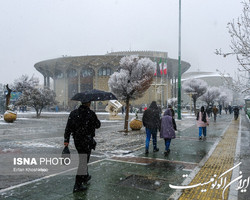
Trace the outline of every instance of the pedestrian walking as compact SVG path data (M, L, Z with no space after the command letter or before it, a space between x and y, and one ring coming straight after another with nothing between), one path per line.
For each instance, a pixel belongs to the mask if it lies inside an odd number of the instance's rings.
M121 109L122 113L123 116L125 110L124 105L123 105Z
M161 122L160 137L165 139L165 150L164 154L165 156L169 154L170 152L170 148L171 139L174 139L176 137L175 132L177 129L175 120L172 116L172 111L169 109L167 109L164 113L163 118L162 116Z
M234 119L237 120L239 115L239 108L240 107L236 106L233 108L234 115Z
M157 148L157 130L160 130L160 114L157 105L155 101L152 101L152 102L148 109L144 111L143 117L142 119L144 127L145 125L146 131L145 153L148 154L149 147L151 136L152 134L153 142L153 152L155 152L159 151L159 148Z
M203 139L202 138L202 133L204 137L205 140L206 138L206 128L209 124L209 119L207 113L206 113L203 105L200 110L201 111L197 113L197 119L196 117L197 122L197 126L199 129L199 140Z
M69 116L65 130L64 139L64 145L69 146L70 136L72 134L74 141L75 146L77 150L79 157L79 163L77 173L75 179L75 183L74 187L73 192L77 192L82 191L87 189L86 184L92 178L88 173L87 164L90 158L91 150L95 148L96 143L94 139L95 135L95 129L100 128L101 124L96 115L94 111L90 110L91 102L83 103L79 108L72 111ZM85 161L83 155L87 156L87 163L83 161ZM87 174L83 174L83 171L87 171Z
M221 116L222 109L222 105L219 105L219 113Z
M208 116L208 117L212 117L212 106L210 105L208 105L205 110Z
M171 105L168 105L168 109L170 109L171 113L171 115L174 119L175 117L175 112Z
M226 105L225 109L226 115L228 111L228 107Z
M229 114L233 113L232 112L232 106L230 105L228 106Z
M214 105L213 109L214 121L215 123L216 121L217 114L218 112L218 108Z

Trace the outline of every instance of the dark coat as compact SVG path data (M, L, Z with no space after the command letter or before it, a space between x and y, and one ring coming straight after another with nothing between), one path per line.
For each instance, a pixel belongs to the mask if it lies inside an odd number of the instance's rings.
M175 134L175 130L177 130L176 124L174 118L172 117L172 113L170 109L167 109L164 114L164 115L161 120L161 124L160 137L166 139L174 139L176 137Z
M94 140L93 139L95 136L95 129L96 129L100 128L101 124L101 123L98 119L94 111L90 110L90 108L86 106L82 105L77 109L72 111L69 116L64 135L64 142L68 142L69 144L70 136L72 133L75 143L75 145L84 145L87 152L87 149L91 148L91 144L92 144Z
M144 111L143 118L142 117L143 124L146 128L151 129L159 129L160 131L160 113L158 108L156 102L152 102L150 106L147 110Z

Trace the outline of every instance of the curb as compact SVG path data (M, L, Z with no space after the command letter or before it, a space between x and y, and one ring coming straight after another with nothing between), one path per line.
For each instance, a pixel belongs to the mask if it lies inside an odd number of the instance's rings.
M241 140L241 115L240 117L239 128L238 132L238 136L236 146L236 148L234 160L234 166L239 163L240 152ZM228 199L233 200L237 200L238 198L238 191L234 189L237 188L238 183L236 182L234 182L234 183L230 185ZM233 180L237 177L239 176L239 167L238 167L233 170L231 179Z

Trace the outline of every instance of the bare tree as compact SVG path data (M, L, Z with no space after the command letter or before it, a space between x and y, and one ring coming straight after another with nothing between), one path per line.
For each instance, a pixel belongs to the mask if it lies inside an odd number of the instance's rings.
M201 100L207 103L207 106L212 105L214 105L214 103L218 98L218 97L220 94L220 89L217 87L209 87L205 93L201 96Z
M229 102L233 100L233 96L232 92L230 92L224 89L222 89L224 90L220 89L221 92L220 95L219 95L217 100L219 104L221 104L223 108L229 104Z
M122 58L120 62L120 66L119 71L112 74L108 82L109 87L112 93L114 93L118 99L125 101L126 105L126 111L124 127L125 131L128 132L129 107L129 101L142 97L145 91L149 88L151 83L152 83L156 65L148 58L143 58L139 59L139 57L135 55L131 56L127 56Z
M235 92L245 94L250 94L250 77L248 78L247 79L247 75L241 75L238 73L235 79L232 79L229 74L225 74L220 71L217 69L216 71L219 73L222 78L224 82L224 85L229 89Z
M15 91L21 92L22 94L16 103L16 105L29 106L33 107L36 111L36 114L37 118L40 117L42 110L47 106L51 106L56 104L57 103L55 99L56 95L55 96L55 92L48 88L38 88L39 81L38 78L34 77L29 78L26 74L20 78L16 80L15 79L14 85Z
M250 15L250 0L245 0L247 1L242 2L243 6L243 11L240 17L235 20L231 22L229 22L227 27L230 35L231 37L231 44L230 46L231 52L224 52L220 49L216 49L215 53L218 55L222 55L222 56L226 57L229 55L235 55L241 67L237 70L248 72L247 76L241 77L245 79L245 81L244 82L241 78L240 84L239 82L234 82L234 84L236 88L232 88L238 92L250 93L249 79L250 73Z
M172 99L168 99L168 104L169 104L174 107L175 107L178 101L177 102L177 98L170 98Z
M6 87L7 91L6 98L6 110L10 109L8 108L10 101L11 93L12 91L9 87L7 83Z
M207 86L208 87L206 82L200 79L189 79L184 82L182 87L183 89L186 93L190 93L194 104L194 109L196 115L196 105L197 99L203 95L207 90Z

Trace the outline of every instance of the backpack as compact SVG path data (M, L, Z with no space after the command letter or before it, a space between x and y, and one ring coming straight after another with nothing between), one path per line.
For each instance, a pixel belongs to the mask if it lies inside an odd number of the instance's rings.
M206 117L206 112L204 112L202 116L202 119L201 119L205 124L207 122ZM201 112L198 112L196 120L199 120L199 113Z

